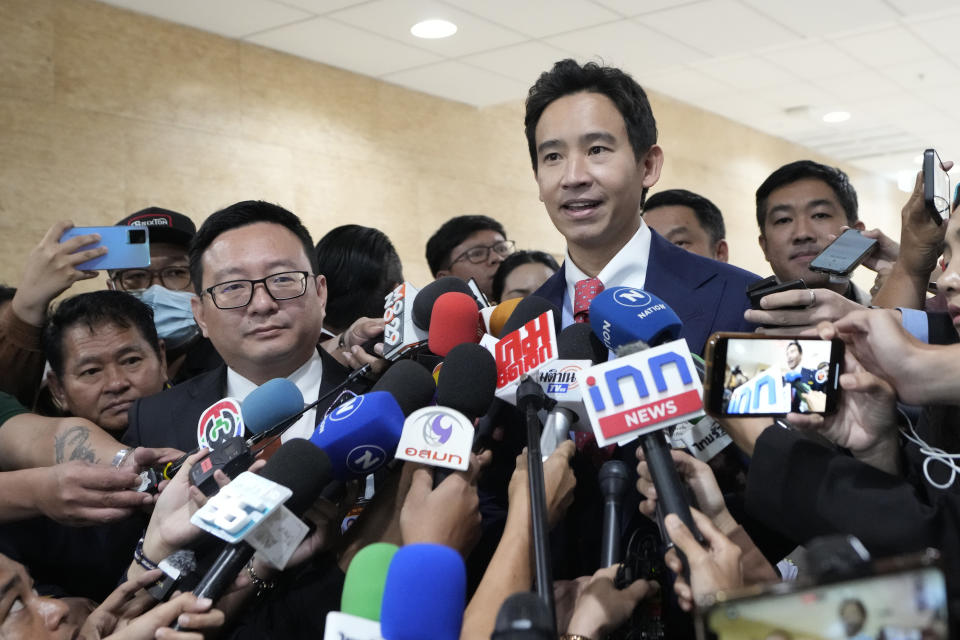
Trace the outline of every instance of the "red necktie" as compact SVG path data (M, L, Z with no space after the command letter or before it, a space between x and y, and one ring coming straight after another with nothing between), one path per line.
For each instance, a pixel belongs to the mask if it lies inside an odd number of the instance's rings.
M573 308L573 315L575 323L585 323L589 321L589 308L592 301L604 288L603 284L597 277L579 280L575 285L575 292Z

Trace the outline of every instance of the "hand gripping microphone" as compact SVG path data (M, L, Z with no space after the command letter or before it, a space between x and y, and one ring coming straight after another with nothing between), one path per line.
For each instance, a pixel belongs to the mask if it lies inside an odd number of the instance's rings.
M464 562L459 553L448 547L435 544L412 544L400 548L395 554L388 570L384 589L380 622L384 640L458 640L460 636L466 597L466 574Z
M293 494L283 505L299 517L313 502L330 479L331 468L326 454L302 439L293 439L280 447L263 468L260 475L292 490ZM253 555L255 549L245 542L238 542L225 547L206 574L192 591L198 598L207 597L214 601L219 599Z
M590 315L591 326L600 339L620 357L676 340L680 334L681 323L677 315L665 303L648 292L628 287L613 287L604 290L591 302ZM685 494L670 453L670 447L662 429L672 424L668 419L657 425L658 431L648 432L640 436L640 444L643 449L657 493L657 498L664 514L675 513L699 541L704 541L693 521ZM662 366L653 372L653 384L666 388L668 382ZM636 381L636 368L615 379L617 384L628 375ZM697 408L702 414L702 399ZM669 366L673 366L675 359L669 359Z
M621 562L622 557L620 543L620 516L623 498L630 484L630 477L629 470L626 464L619 460L608 460L602 466L598 475L599 483L604 502L603 511L603 521L601 545L601 567L605 568Z

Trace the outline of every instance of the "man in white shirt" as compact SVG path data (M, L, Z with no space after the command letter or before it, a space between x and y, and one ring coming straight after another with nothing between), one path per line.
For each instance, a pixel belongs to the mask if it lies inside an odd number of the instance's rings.
M564 59L542 75L531 89L526 103L525 132L541 199L555 226L567 239L567 256L560 270L535 293L563 308L563 325L585 320L590 298L605 287L626 286L646 289L664 300L677 313L683 323L682 334L693 352L701 352L709 335L718 330L753 330L753 325L745 321L742 314L748 305L745 289L757 277L741 269L686 252L651 231L642 220L642 207L647 190L657 182L665 155L657 143L656 124L645 92L629 75L618 69Z
M295 383L309 403L341 383L349 372L318 346L323 321L326 289L325 277L318 273L313 241L297 216L277 205L259 201L240 202L211 215L200 228L190 250L191 276L197 296L192 301L194 314L204 336L210 338L226 365L190 380L163 393L139 401L131 408L129 429L123 440L129 444L148 445L159 442L188 451L197 445L197 420L206 408L226 395L242 401L251 390L273 378L286 377ZM318 419L334 397L305 415L284 434L284 439L311 436Z

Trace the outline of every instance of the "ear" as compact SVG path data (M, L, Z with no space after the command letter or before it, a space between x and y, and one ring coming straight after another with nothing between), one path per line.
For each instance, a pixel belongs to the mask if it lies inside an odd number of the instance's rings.
M865 228L865 224L860 220L858 220L851 227L860 231L864 231L866 227Z
M715 254L718 261L724 262L728 262L728 245L726 240L722 240L718 241L715 247Z
M200 328L203 336L208 339L209 336L204 318L204 314L205 310L202 298L196 295L191 298L191 307L195 321Z
M761 233L758 238L758 242L761 249L764 255L766 261L769 263L769 258L767 255L767 245L765 236Z
M446 269L442 269L437 271L436 278L437 279L451 275L450 271Z
M642 185L646 188L654 186L659 179L664 159L662 148L657 145L653 145L646 152L640 162L643 172Z
M49 388L54 399L62 410L69 411L68 405L61 381L54 371L50 370L47 374L46 380Z
M325 309L327 298L327 289L325 276L319 274L316 278L316 291L322 309Z

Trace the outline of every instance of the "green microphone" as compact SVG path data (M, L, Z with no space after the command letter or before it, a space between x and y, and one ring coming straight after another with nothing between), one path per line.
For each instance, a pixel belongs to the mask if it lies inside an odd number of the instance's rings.
M341 612L373 621L379 622L385 582L388 569L394 556L398 550L398 546L388 543L374 543L363 548L353 558L346 573L341 602Z

